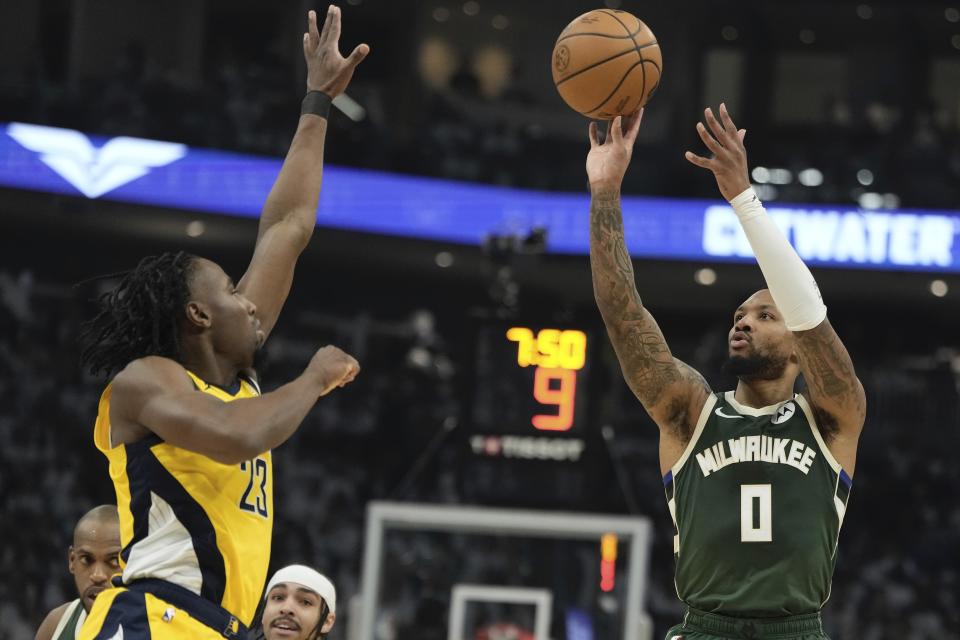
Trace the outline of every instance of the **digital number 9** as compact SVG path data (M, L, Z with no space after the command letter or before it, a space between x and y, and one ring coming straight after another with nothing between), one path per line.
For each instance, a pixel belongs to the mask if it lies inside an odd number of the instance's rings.
M535 372L534 385L534 398L543 405L556 405L558 409L558 414L541 414L533 416L532 421L533 426L539 430L566 431L572 427L574 419L576 380L576 371L568 369L553 368L549 369L538 367ZM559 381L559 388L552 388L550 384L554 380Z

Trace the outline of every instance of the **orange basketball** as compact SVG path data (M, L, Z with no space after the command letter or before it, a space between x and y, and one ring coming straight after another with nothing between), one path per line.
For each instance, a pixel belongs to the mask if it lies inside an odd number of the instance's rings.
M584 14L575 19L562 31L555 44L552 59L552 73L556 88L566 103L579 113L594 119L611 119L618 115L626 115L645 105L658 86L662 69L661 50L653 33L643 22L628 12L616 10L600 9Z

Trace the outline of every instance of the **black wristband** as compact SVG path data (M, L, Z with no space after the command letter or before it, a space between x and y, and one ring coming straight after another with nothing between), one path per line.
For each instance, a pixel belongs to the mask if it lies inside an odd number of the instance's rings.
M324 92L317 90L312 90L307 92L301 104L301 115L312 114L328 119L332 102L332 98Z

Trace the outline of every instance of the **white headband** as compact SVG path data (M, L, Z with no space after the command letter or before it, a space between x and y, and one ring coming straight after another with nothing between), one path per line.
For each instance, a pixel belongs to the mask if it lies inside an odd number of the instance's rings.
M290 565L277 571L270 580L265 591L264 599L276 585L283 583L294 583L313 591L323 598L331 613L335 613L336 605L336 591L332 582L327 578L312 568L302 565Z

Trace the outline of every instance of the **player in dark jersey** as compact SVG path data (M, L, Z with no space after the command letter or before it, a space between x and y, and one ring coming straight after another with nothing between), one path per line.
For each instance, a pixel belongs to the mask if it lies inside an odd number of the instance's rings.
M36 633L35 640L76 640L80 629L98 594L110 586L110 578L119 571L120 537L117 507L113 505L100 505L90 510L76 523L73 534L73 542L68 551L68 564L70 573L74 576L78 598L55 608L47 616Z
M854 471L857 443L865 418L865 396L848 353L830 324L813 276L766 213L750 186L742 130L738 130L722 104L718 119L709 108L697 130L713 157L706 158L687 152L687 160L714 173L722 195L733 205L770 289L755 292L733 314L726 369L738 377L736 390L715 394L699 373L673 356L652 314L644 307L636 288L633 267L624 240L620 190L643 113L612 121L605 142L599 143L595 123L590 130L591 147L586 165L591 187L591 260L595 297L628 384L660 430L659 457L670 512L674 522L675 587L687 610L683 623L670 630L667 638L824 638L819 611L829 596L837 542ZM801 372L807 387L800 395L793 390Z

